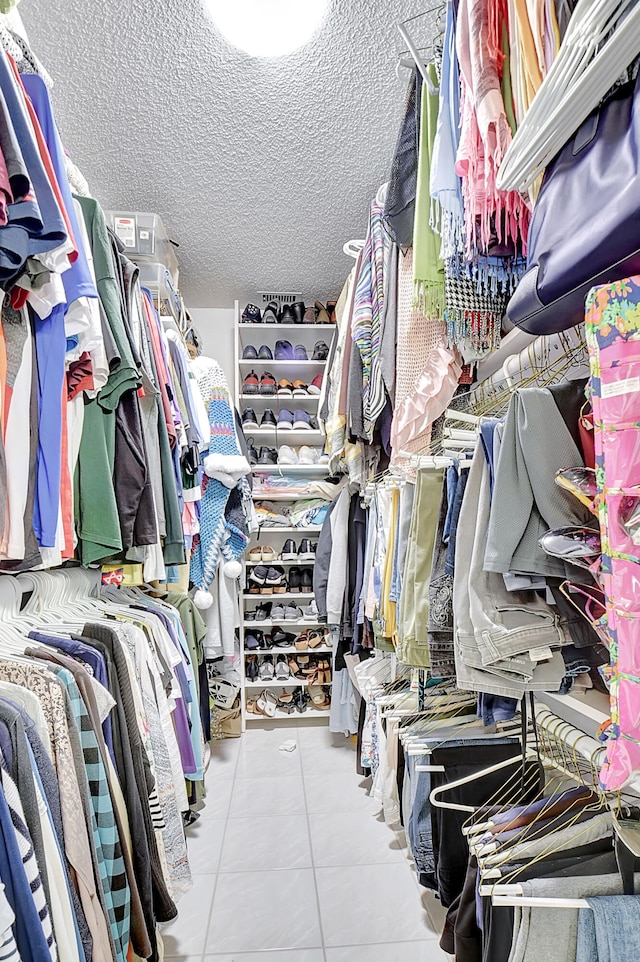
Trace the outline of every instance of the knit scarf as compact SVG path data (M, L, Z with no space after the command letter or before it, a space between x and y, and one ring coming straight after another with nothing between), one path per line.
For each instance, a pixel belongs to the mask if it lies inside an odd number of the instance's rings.
M439 215L440 207L431 197L431 167L438 115L439 101L437 92L431 93L425 82L422 89L420 133L416 198L416 211L413 242L414 290L417 305L427 317L441 317L444 305L444 266L440 256ZM435 67L429 64L428 71L434 89L438 83Z

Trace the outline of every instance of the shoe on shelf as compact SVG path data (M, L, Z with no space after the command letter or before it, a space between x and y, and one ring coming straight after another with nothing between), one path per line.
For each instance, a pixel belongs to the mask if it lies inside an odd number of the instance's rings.
M279 319L279 323L284 324L291 324L295 323L295 314L292 305L288 304L284 304L280 312Z
M244 645L247 650L258 650L261 646L261 637L263 637L262 631L250 629L244 634Z
M253 439L247 437L247 449L248 459L251 466L258 464L259 455L258 451L255 447L253 443Z
M245 660L245 674L247 679L252 681L258 679L259 675L259 664L257 655L248 655Z
M264 544L261 548L261 560L264 562L272 562L277 560L277 553L275 549L270 545Z
M294 317L293 323L298 324L302 324L304 319L305 311L306 310L305 305L303 301L298 301L293 304L292 309Z
M291 674L286 655L282 654L278 654L275 670L275 679L283 682L291 678Z
M245 408L241 417L241 422L243 430L251 430L258 429L259 425L253 408Z
M272 624L278 624L286 619L286 605L274 603L272 607L271 612L271 616Z
M277 453L277 463L281 465L295 465L299 463L298 456L296 449L288 445L281 445Z
M303 620L306 620L310 622L317 622L319 613L317 607L315 600L314 600L304 609L303 616Z
M294 636L284 631L280 626L277 626L272 629L271 636L272 642L275 647L290 647L293 641Z
M294 356L294 350L292 344L287 340L277 340L275 347L275 360L279 361L284 360L293 360Z
M292 382L285 378L283 378L278 382L277 391L278 396L285 397L292 397L293 393L293 386Z
M308 388L306 383L300 379L296 379L293 383L293 390L292 392L294 397L299 396L308 396Z
M319 430L319 426L317 417L313 415L310 415L309 420L309 422L311 429L316 431Z
M313 569L307 567L299 569L300 585L300 592L308 594L313 592Z
M319 301L315 301L314 308L315 306L316 320L316 324L329 324L330 322L329 315L324 305Z
M299 634L295 640L294 644L297 651L307 651L309 647L309 635L307 631L304 631Z
M284 714L289 715L295 713L295 707L293 703L293 693L284 690L280 696L277 705L278 710Z
M306 308L303 318L303 323L308 324L316 324L316 313L315 308L310 306L311 307Z
M262 317L260 309L255 305L251 304L247 304L242 314L241 319L241 323L262 323Z
M293 602L292 602L286 606L285 611L285 622L290 621L297 621L301 620L302 616L302 610Z
M310 649L313 650L323 646L325 641L324 633L315 629L308 630L308 644Z
M325 341L317 341L314 346L312 360L317 361L323 361L327 360L329 352L329 348Z
M297 361L308 361L308 356L307 351L304 345L299 344L294 346L294 359Z
M298 687L293 695L293 699L296 710L301 714L305 712L307 708L308 696L304 688Z
M287 539L284 543L281 554L281 561L298 560L298 551L294 539Z
M271 300L263 311L262 322L268 324L274 324L278 323L278 302L274 300Z
M266 345L262 345L258 352L258 358L261 360L273 360L273 354L270 348Z
M320 455L320 449L304 445L300 447L298 454L300 464L314 465L318 463Z
M301 589L301 568L294 566L289 569L289 591L292 593L300 593Z
M248 580L249 593L259 593L261 588L266 582L269 569L266 565L258 565L249 572L247 582Z
M274 677L274 664L272 655L265 655L259 668L259 676L262 681L271 681Z
M242 391L243 395L255 395L259 393L259 379L257 373L252 369L245 377L243 382Z
M262 545L256 545L251 548L248 553L248 561L253 562L259 563L262 559Z
M260 379L259 392L261 395L270 396L275 395L277 390L277 383L271 372L263 372Z
M315 709L324 710L329 710L331 706L331 701L327 696L321 684L310 684L308 693L312 704Z
M261 593L286 593L286 582L284 569L278 567L270 566L268 570L265 580L263 589L261 589Z
M293 426L293 413L289 410L284 408L279 411L277 427L280 429L291 430Z
M316 554L316 544L308 538L303 538L299 545L297 557L299 561L310 561L315 560Z
M278 700L274 694L270 691L264 690L257 700L257 707L261 713L268 717L274 717L276 713L276 709Z
M242 356L242 360L253 360L258 359L258 352L254 345L247 345L244 349Z
M329 300L326 304L326 309L329 316L329 322L335 325L336 321L336 313L337 301L333 300Z
M255 623L265 623L270 619L271 615L272 603L266 602L259 605L254 612L254 619Z
M323 374L319 374L314 377L311 383L308 387L308 393L312 395L316 396L320 395L322 387L323 379Z
M274 413L271 409L265 409L260 424L260 428L275 428L278 423Z
M311 419L309 413L301 409L295 409L293 417L293 430L311 430Z
M266 447L261 447L257 463L259 465L277 465L278 461L278 449Z

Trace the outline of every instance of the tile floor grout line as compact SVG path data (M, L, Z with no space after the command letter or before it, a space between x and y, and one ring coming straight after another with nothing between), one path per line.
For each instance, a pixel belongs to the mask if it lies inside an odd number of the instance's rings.
M201 962L204 962L207 951L208 938L219 879L222 856L227 829L230 816L231 804L236 777L242 746L241 741L233 767L233 775L231 779L232 785L231 791L224 821L224 828L222 834L222 840L218 856L217 865L210 906L207 918L203 948L200 958Z
M310 851L318 915L319 928L321 939L324 962L327 962L327 956L319 893L311 831L310 817L308 809L308 801L304 775L304 767L302 763L302 754L300 754L300 765L302 776L302 787L304 800ZM297 738L298 746L297 751L302 752L299 736ZM298 726L296 727L299 732Z

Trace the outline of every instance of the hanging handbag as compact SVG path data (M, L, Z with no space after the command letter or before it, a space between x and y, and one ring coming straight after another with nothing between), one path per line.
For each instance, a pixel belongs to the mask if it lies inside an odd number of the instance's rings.
M212 671L209 671L209 675L208 682L210 698L216 706L225 709L231 708L240 690L238 686L217 675L214 675Z
M593 286L614 282L640 272L640 75L635 82L618 88L583 124L547 169L531 222L528 245L528 268L508 304L507 315L511 322L534 335L555 333L583 322L586 296Z

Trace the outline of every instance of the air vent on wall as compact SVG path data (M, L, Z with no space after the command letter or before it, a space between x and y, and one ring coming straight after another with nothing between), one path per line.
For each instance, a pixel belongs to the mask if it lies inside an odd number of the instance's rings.
M302 300L302 294L299 292L272 292L258 291L258 294L261 296L263 304L265 304L273 300L277 301L280 305L287 304L291 304Z

